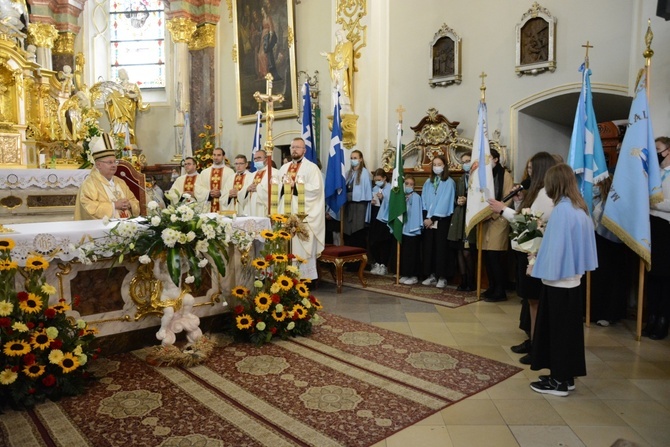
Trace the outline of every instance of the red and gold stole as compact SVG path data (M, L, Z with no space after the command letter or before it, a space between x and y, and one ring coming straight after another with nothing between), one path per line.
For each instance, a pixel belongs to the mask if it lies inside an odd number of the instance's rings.
M192 196L194 196L194 190L195 184L197 177L197 175L189 175L185 178L184 185L184 189L183 193L188 193Z
M287 174L291 176L292 181L295 182L297 174L298 171L300 167L300 163L291 163L288 170Z
M244 183L245 174L243 172L242 174L238 174L235 176L234 183L233 187L239 192L242 188Z
M210 185L210 190L220 190L222 181L223 168L212 168L211 174ZM220 210L219 203L219 198L213 198L211 202L211 212L217 212Z
M263 179L266 169L264 169L256 172L254 178L253 183L256 185L260 184Z

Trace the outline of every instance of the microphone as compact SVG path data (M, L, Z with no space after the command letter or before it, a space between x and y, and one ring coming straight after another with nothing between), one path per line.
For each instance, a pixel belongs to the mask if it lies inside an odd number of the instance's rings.
M515 188L500 201L505 202L506 202L513 198L514 197L520 192L526 189L523 184L520 184Z
M151 195L147 190L145 186L141 185L135 181L132 177L128 176L126 172L122 171L118 174L122 177L127 180L134 185L138 187L144 191L146 196L150 196Z

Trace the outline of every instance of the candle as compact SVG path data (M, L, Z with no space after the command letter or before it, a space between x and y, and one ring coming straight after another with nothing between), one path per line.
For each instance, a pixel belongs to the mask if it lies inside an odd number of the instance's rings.
M46 154L40 153L39 156L39 168L45 168L46 166Z
M285 176L284 181L284 214L288 215L292 213L292 206L291 208L292 200L292 194L293 194L291 182L289 176Z
M298 214L305 214L305 189L304 176L298 174L296 181L296 186L298 197Z
M271 205L270 210L271 214L278 214L279 192L279 183L277 178L273 176L271 180Z

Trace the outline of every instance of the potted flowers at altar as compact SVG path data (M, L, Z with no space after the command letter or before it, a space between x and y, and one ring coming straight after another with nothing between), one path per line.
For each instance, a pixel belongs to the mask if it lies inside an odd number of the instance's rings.
M318 299L311 294L308 286L309 280L301 279L299 264L306 261L288 252L288 246L293 236L305 239L309 236L303 223L295 216L272 215L273 229L261 231L261 235L266 241L260 257L252 260L251 265L254 271L254 281L252 289L239 285L233 288L231 293L234 301L233 314L233 330L237 338L247 340L259 345L271 341L275 336L286 340L289 336L310 335L312 328L312 324L318 320L317 311L323 307Z
M47 398L56 400L64 396L82 394L86 383L93 378L87 371L91 360L97 357L99 349L92 349L91 344L97 331L88 327L84 320L75 320L67 315L70 305L62 298L54 305L49 305L49 296L56 293L56 289L43 279L43 273L50 264L40 256L28 256L25 267L21 268L11 259L11 251L14 246L13 239L0 238L0 410L5 406L16 408L30 408ZM17 270L25 277L24 291L17 292L14 288Z

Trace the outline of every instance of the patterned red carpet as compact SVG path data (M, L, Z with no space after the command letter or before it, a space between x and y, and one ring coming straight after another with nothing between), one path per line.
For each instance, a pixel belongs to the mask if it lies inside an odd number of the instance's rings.
M329 314L325 314L311 337L277 342L258 348L252 345L235 344L222 336L219 346L205 363L192 369L151 367L142 360L147 351L123 354L97 361L96 374L102 378L85 395L40 405L30 412L8 412L0 416L0 446L35 446L237 446L369 446L457 401L487 388L518 372L519 368Z
M365 272L365 277L367 284L366 290L428 303L438 305L454 308L477 301L476 300L476 292L465 292L457 291L455 287L449 286L443 289L438 288L434 286L425 286L420 283L413 285L395 284L395 276L388 275L384 276L373 275L369 272ZM343 285L359 289L363 289L356 272L343 272ZM335 282L330 274L326 274L319 280L331 283Z

